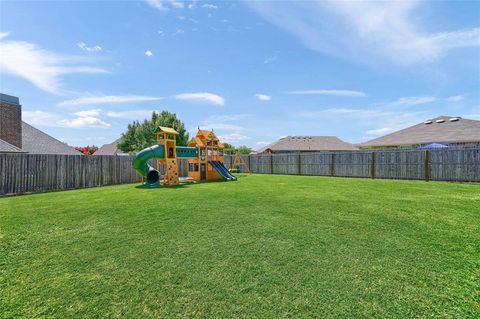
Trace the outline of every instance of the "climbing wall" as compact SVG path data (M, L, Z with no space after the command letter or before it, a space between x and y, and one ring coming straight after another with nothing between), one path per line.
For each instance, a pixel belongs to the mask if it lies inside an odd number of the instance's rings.
M167 160L165 176L165 184L170 185L178 185L179 183L178 173L178 169L176 160Z

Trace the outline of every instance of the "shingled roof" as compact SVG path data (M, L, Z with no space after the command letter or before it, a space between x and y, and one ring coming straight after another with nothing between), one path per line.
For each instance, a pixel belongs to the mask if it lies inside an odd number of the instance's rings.
M421 123L366 142L359 145L361 147L382 147L408 145L415 145L433 143L459 143L480 142L480 121L450 116L439 116L439 117L425 121Z
M83 155L74 148L60 141L45 133L22 121L22 150L31 154L51 154L74 155Z
M271 152L275 153L280 152L301 152L324 151L351 151L358 150L356 147L343 141L337 137L333 136L287 136L271 144L264 147L256 152L257 153Z
M105 144L98 149L93 155L128 155L128 154L123 152L119 149L118 149L117 145L121 140L121 138L120 138L109 144Z
M0 140L0 153L26 153L26 152L19 148L1 139Z

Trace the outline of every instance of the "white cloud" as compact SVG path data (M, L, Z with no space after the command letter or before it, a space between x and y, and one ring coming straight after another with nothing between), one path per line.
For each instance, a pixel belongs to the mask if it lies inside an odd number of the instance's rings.
M369 135L375 135L373 136L380 135L381 135L389 133L394 131L395 130L389 127L383 127L385 128L381 128L372 130L367 130L365 133Z
M206 119L205 119L204 123L218 123L231 122L238 121L244 119L245 119L251 116L251 114L229 114L227 115L220 115L210 116Z
M61 55L44 50L31 43L22 41L0 41L0 73L6 73L20 77L30 82L39 88L50 93L61 94L65 92L61 89L63 84L62 80L62 76L66 74L79 73L107 73L106 69L82 65L78 61L87 61L84 59L80 60L79 58Z
M263 62L264 64L268 64L273 62L277 60L278 58L279 51L276 51L273 55L266 57Z
M461 47L480 47L480 27L436 33L429 33L422 29L422 22L416 15L423 1L331 1L287 1L283 2L259 1L250 1L246 3L266 20L294 35L306 46L314 50L336 56L353 59L365 63L375 63L380 60L385 60L405 65L422 62L434 62L446 54L449 49Z
M268 101L272 99L272 97L268 95L264 94L255 94L255 97L259 100L264 101Z
M327 108L327 109L315 111L308 111L296 113L301 117L310 118L322 118L335 117L339 119L345 117L350 117L358 119L369 119L383 117L393 116L395 112L389 111L385 111L378 109L372 109L350 108Z
M205 127L209 129L217 130L222 131L233 131L237 132L244 131L244 129L242 126L231 124L214 122L210 122L207 120L202 123L201 127Z
M228 134L222 134L218 135L219 139L224 142L229 143L237 143L245 140L249 138L248 137L242 134L236 133L232 133Z
M112 95L101 95L97 96L91 96L76 98L77 99L66 100L59 103L57 105L62 107L90 105L107 104L137 103L142 102L155 101L163 99L162 97L141 96L133 95L116 96Z
M455 95L457 96L452 96L447 98L446 100L452 102L458 102L464 99L462 95Z
M186 6L185 5L184 3L180 1L170 0L145 0L147 4L156 9L160 11L165 11L170 9L171 8L178 9L182 9Z
M58 126L58 122L62 120L62 118L59 114L47 112L39 110L31 111L26 110L22 110L22 120L34 126L49 126L53 127Z
M153 56L153 55L152 51L148 50L146 52L145 50L145 54L144 52L145 56L149 57Z
M228 115L219 115L207 117L203 122L202 120L201 127L208 129L213 129L221 140L228 143L236 143L247 139L249 138L245 135L246 129L242 126L237 123L241 120L247 118L251 115L247 114L230 114Z
M10 32L0 32L0 39L2 39L9 36Z
M398 99L397 100L387 104L386 106L411 106L430 103L437 101L437 98L432 96L414 96L412 97L402 97Z
M328 90L323 89L319 90L300 90L292 91L288 92L288 94L299 95L320 95L339 96L360 97L365 97L366 95L364 92L351 90Z
M156 9L162 11L167 10L169 9L165 6L164 1L158 0L146 0L146 3L152 7Z
M179 1L172 1L171 4L174 8L180 9L184 8L184 3Z
M87 110L76 112L73 114L80 117L98 117L100 114L101 109L90 109L92 110Z
M225 102L224 98L218 95L212 93L204 92L201 92L197 93L185 93L179 94L174 96L174 98L179 100L196 101L203 101L216 105L220 106L224 106Z
M202 8L213 9L218 9L218 6L212 4L206 3L202 5Z
M153 110L141 109L143 110L133 110L116 112L114 111L107 112L106 115L113 118L134 119L140 119L147 118L151 117Z
M102 47L98 45L93 45L95 46L89 47L85 44L87 43L82 42L78 42L77 45L81 50L88 52L98 52L102 51Z
M265 146L271 144L271 142L263 141L260 141L256 142L256 145L259 146Z
M99 109L91 109L89 110L79 111L72 114L76 117L72 119L64 119L59 121L58 124L65 127L72 128L103 128L110 127L110 124L105 122L99 118L101 110Z
M184 34L186 32L182 29L177 29L172 35Z
M101 114L99 109L92 109L94 110L82 111L73 113L74 117L73 118L62 116L57 113L52 113L38 110L34 111L23 111L22 114L24 120L28 123L35 126L43 126L73 128L83 128L88 127L93 128L98 127L103 128L111 126L97 117Z
M110 127L110 124L105 122L98 118L89 116L85 116L87 117L79 117L71 119L64 119L58 122L60 125L65 127L72 128L103 128Z

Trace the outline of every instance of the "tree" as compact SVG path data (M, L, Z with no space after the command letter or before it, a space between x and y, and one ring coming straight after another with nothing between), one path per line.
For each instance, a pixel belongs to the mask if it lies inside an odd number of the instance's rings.
M237 152L241 153L242 154L250 154L252 152L252 148L249 147L244 145L242 145L237 148Z
M91 146L77 147L74 148L78 151L84 154L85 155L91 155L98 150L98 149L99 148L94 145Z
M117 147L124 152L135 153L145 148L156 144L156 138L153 132L159 126L172 127L179 133L176 137L176 144L179 146L186 146L189 140L189 135L186 131L184 123L173 113L166 111L159 112L153 112L150 120L145 119L142 123L135 121L128 125L126 132L122 133L122 138Z
M235 146L232 145L228 143L223 143L224 149L224 153L227 154L234 154L236 151Z

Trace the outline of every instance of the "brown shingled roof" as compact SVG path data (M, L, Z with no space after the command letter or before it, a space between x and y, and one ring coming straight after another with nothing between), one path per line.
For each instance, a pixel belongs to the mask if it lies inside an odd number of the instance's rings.
M350 151L359 150L351 144L345 142L334 136L287 136L257 151L256 153L262 153L267 151L278 152L297 152L320 151Z
M438 143L453 143L480 142L480 121L465 119L459 117L445 116L438 117L392 133L366 142L359 145L361 147L370 147L389 146L408 145L425 144L437 142Z

